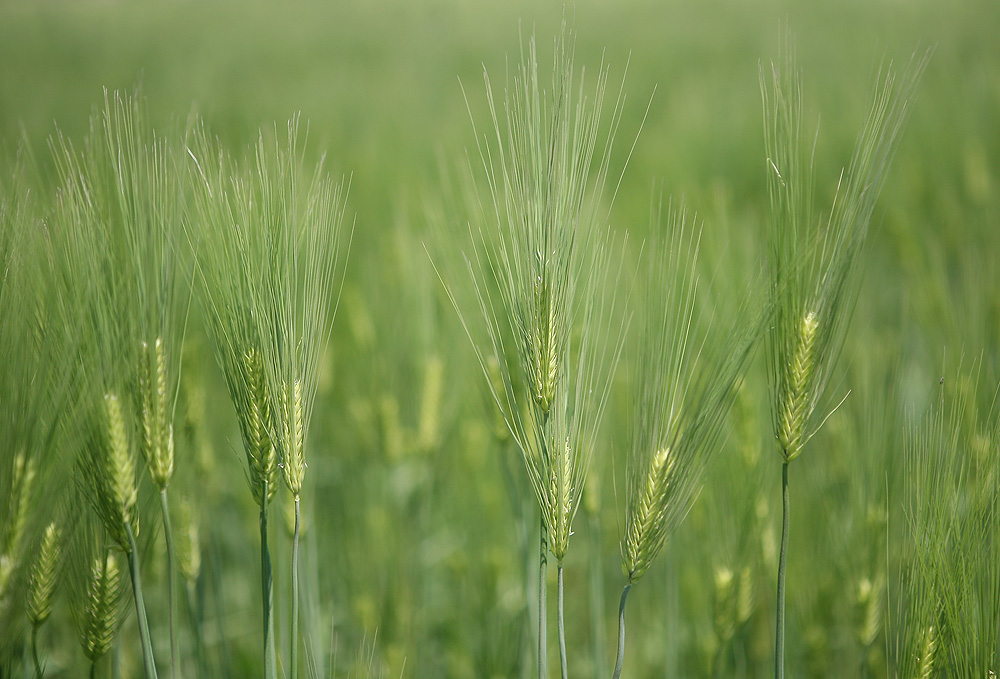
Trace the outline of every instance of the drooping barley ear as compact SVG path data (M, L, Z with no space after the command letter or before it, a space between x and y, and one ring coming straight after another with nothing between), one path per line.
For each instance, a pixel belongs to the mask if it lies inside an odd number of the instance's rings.
M91 663L96 663L109 649L114 637L117 625L121 573L116 559L113 553L109 551L102 557L95 559L91 567L84 603L81 637L84 653Z
M277 453L270 436L271 424L270 402L262 354L252 347L247 349L243 357L249 396L248 411L245 424L246 450L251 488L255 501L262 509L272 498L277 489L278 474Z
M142 407L142 451L148 467L151 479L161 491L168 487L174 468L174 442L173 427L169 413L169 400L166 351L162 337L156 337L152 350L146 342L141 343L140 357L142 364L139 371Z
M803 316L796 338L796 346L793 360L784 367L787 373L781 383L782 396L780 410L778 440L785 461L789 462L797 457L801 452L806 439L805 427L808 416L812 389L812 379L815 373L815 357L814 352L817 329L819 322L814 312L810 311Z
M295 380L293 386L283 382L280 396L283 443L283 452L282 469L286 485L295 499L299 499L305 472L305 462L304 458L302 385L300 380Z
M60 558L60 546L61 532L55 522L51 522L45 529L37 557L33 564L29 579L28 596L28 617L33 626L40 626L48 619L52 609L52 601L56 585L57 568Z

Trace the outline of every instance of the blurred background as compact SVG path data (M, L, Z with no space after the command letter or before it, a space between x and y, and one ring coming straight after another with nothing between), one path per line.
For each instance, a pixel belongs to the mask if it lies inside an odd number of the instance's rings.
M51 170L46 141L56 129L78 141L105 89L142 89L154 127L181 130L195 113L236 152L298 111L309 124L308 154L351 180L348 214L355 216L354 245L310 435L304 546L305 630L309 666L320 676L514 677L533 673L528 601L534 501L517 452L496 431L483 377L423 245L464 226L448 184L456 168L477 159L472 123L488 128L483 68L498 89L530 33L536 35L545 67L563 14L577 33L576 63L593 75L604 59L613 89L624 79L626 101L609 176L624 175L610 214L612 227L638 241L648 232L653 190L684 200L704 224L708 274L718 295L740 295L759 270L767 208L759 66L777 58L782 24L791 28L804 77L807 120L818 123L816 158L817 205L827 205L859 131L880 66L934 49L876 215L867 273L832 391L852 394L795 468L787 637L789 672L801 676L895 676L894 640L906 624L891 591L907 541L901 507L906 488L897 456L906 421L932 401L942 376L957 390L992 392L999 376L1000 290L996 256L1000 243L1000 4L992 0L593 2L543 6L532 2L137 2L0 2L0 158L10 158L24 139L43 178ZM758 359L741 389L725 448L714 458L701 499L636 591L630 610L626 676L767 676L773 669L774 566L780 525L779 456L770 433L766 371ZM207 343L194 317L185 352L185 444L178 443L177 486L197 504L201 565L195 577L209 676L244 677L260 669L256 516L245 484L238 428ZM621 575L618 546L628 422L630 351L626 351L605 425L605 449L598 452L566 565L571 673L597 677L610 673ZM64 611L45 629L49 676L76 675L85 666ZM148 558L154 643L166 648L158 558ZM125 677L141 669L132 625L126 625L113 662ZM289 588L287 565L276 556L276 594ZM279 649L287 644L287 609L278 606ZM979 382L950 379L978 361ZM875 637L863 628L877 599ZM281 535L271 554L287 554L287 535Z

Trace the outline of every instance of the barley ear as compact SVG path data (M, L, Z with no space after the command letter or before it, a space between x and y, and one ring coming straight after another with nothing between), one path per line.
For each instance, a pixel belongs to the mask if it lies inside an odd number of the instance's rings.
M294 498L298 498L300 494L305 472L302 384L300 380L295 380L293 386L282 382L281 399L284 457L282 467L285 483Z
M277 487L277 460L275 448L270 437L270 401L268 396L262 355L257 349L249 348L244 355L245 368L250 399L248 406L246 433L247 439L246 443L250 482L254 498L259 507L263 507L272 497Z
M724 644L730 640L735 633L737 621L737 593L738 583L732 570L726 566L716 567L713 580L714 584L714 613L713 620L715 633L719 642Z
M181 575L189 585L193 585L199 577L201 565L201 552L199 528L196 516L192 510L190 502L182 498L180 506L180 527L178 545L178 565Z
M866 648L870 647L874 642L881 628L882 620L883 583L881 579L873 581L866 577L861 579L857 586L856 599L856 633L859 643Z
M108 531L127 554L131 550L124 529L125 522L130 523L134 532L138 533L138 514L134 510L137 499L134 462L130 451L128 437L124 417L119 399L115 394L110 392L105 395L105 420L107 439L107 446L97 490L98 511Z
M140 386L142 402L143 446L143 453L149 469L150 477L160 490L164 490L171 479L174 467L174 449L173 426L169 420L168 409L168 386L165 349L162 338L157 336L152 351L146 342L141 343L141 359L143 363L140 370Z
M753 612L754 602L754 597L752 572L749 566L744 566L740 571L737 587L736 602L736 617L738 626L742 626L748 622Z
M571 520L574 514L573 466L572 449L568 438L561 444L553 441L554 452L550 474L549 500L547 509L550 514L550 527L549 537L550 549L558 562L562 562L568 550L568 545L571 532Z
M13 464L9 516L0 544L0 598L5 592L6 586L17 567L21 557L21 544L24 538L28 512L36 473L36 461L32 458L28 458L22 451L14 455Z
M444 374L444 364L441 358L435 355L427 359L424 368L424 380L422 392L417 442L420 450L425 452L434 449L440 442L440 421Z
M812 388L812 381L815 365L814 347L819 323L815 313L810 311L804 315L798 329L794 357L790 365L786 366L778 439L785 461L789 462L797 457L801 452L806 439L805 429L813 401Z
M667 509L666 504L669 495L668 491L674 465L674 458L668 448L657 451L652 457L643 488L642 494L634 512L628 512L623 563L625 574L630 584L639 580L650 567L665 539L661 519Z
M938 634L935 627L931 625L924 630L921 636L920 650L917 665L917 671L915 679L930 679L934 672L934 667L938 644Z
M114 636L117 622L117 604L121 573L113 553L107 552L103 558L96 559L92 565L84 607L84 620L81 632L81 641L86 657L94 663L108 651Z
M34 627L40 626L47 620L51 613L53 596L55 592L57 568L60 557L60 544L61 532L55 522L51 522L45 529L38 555L33 565L29 578L28 601L28 614L29 620Z

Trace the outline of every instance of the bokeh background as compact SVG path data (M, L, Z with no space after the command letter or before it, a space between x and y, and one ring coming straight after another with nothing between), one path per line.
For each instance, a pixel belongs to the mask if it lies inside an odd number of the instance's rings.
M683 200L705 225L706 274L719 294L739 296L760 269L767 205L758 66L776 58L784 25L793 33L804 78L807 119L819 124L816 158L818 205L828 201L852 150L879 67L934 49L879 207L854 322L832 388L851 395L793 471L793 547L789 579L788 666L794 676L895 676L896 644L907 622L893 590L907 546L904 511L907 483L899 457L906 425L936 398L940 378L957 391L991 394L998 380L1000 198L1000 3L990 0L772 1L509 3L454 2L146 2L37 0L0 3L0 157L10 159L23 139L43 184L51 170L46 141L55 130L80 140L105 89L142 90L154 126L181 131L195 113L235 152L299 111L309 123L308 154L352 181L348 209L356 224L348 272L310 435L304 547L308 663L318 676L514 677L534 671L524 593L533 589L524 554L533 503L517 452L497 436L480 370L425 250L463 225L450 179L475 153L472 120L487 125L483 68L500 84L528 35L537 35L544 66L563 15L577 32L576 63L594 74L604 58L627 97L610 175L624 175L610 214L613 228L639 242L648 231L653 192ZM625 674L637 677L767 676L773 669L774 562L780 517L779 456L770 433L766 371L759 359L745 379L724 448L715 456L699 503L633 594ZM211 676L240 677L260 672L255 513L244 479L238 429L195 311L185 353L185 444L178 444L177 488L197 500L202 566L196 585ZM588 489L566 566L571 671L580 677L610 674L621 573L618 556L631 363L626 350ZM76 676L85 667L68 614L59 609L44 634L49 676ZM149 605L157 648L166 649L159 559L151 555ZM132 625L126 625L110 664L124 677L142 671ZM871 642L859 631L866 620L865 582L879 599L877 637ZM287 645L287 610L278 606L279 649ZM289 587L287 567L276 558L276 593ZM271 554L286 554L287 536L280 534Z

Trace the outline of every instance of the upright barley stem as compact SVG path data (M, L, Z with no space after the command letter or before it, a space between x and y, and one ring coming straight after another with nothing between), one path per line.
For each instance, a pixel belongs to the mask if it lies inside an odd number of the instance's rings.
M268 480L264 478L260 517L261 559L262 596L264 642L264 652L265 674L268 679L277 679L272 609L273 603L273 592L272 571L267 539L267 514Z
M32 624L30 639L31 652L35 670L35 676L39 679L43 676L42 670L38 655L37 646L37 636L40 625L36 624Z
M145 673L147 679L156 679L157 675L142 592L139 557L134 536L130 522L126 520L124 525L129 547L129 551L127 555L129 563L141 643Z
M300 501L297 494L294 498L294 527L292 549L292 605L291 636L291 679L297 679L298 673L297 663L298 651L298 607L299 603L298 584L298 553L300 526Z
M568 679L568 664L565 637L564 600L563 571L563 566L560 560L557 565L557 618L558 638L560 658L561 679Z
M590 515L590 588L591 610L592 662L595 674L605 666L605 641L603 629L604 609L602 554L600 540L600 522L599 513L595 512Z
M782 533L778 570L776 628L775 679L784 679L784 641L785 583L789 525L788 462L782 464L782 504L783 508Z
M207 670L204 647L201 617L196 600L196 594L195 587L193 582L188 582L185 588L188 614L195 648L195 653L198 670L198 676L203 676L207 674Z
M166 487L160 489L160 501L166 547L168 580L168 599L169 621L171 652L171 677L176 679L179 665L179 655L176 635L175 616L175 589L176 585L175 558Z
M627 583L623 589L620 601L619 614L619 622L618 645L616 663L613 675L613 679L619 679L622 671L625 640L625 612L627 597L631 587L631 583Z
M543 518L540 522L539 582L538 597L538 673L539 679L547 679L547 650L546 637L547 623L546 588L547 556L548 545L547 536L547 531Z

